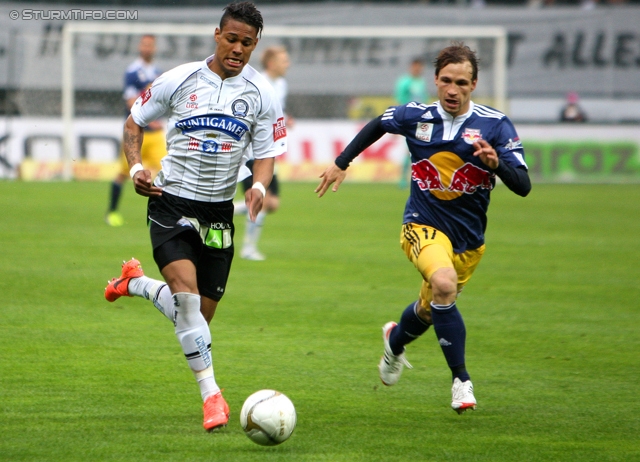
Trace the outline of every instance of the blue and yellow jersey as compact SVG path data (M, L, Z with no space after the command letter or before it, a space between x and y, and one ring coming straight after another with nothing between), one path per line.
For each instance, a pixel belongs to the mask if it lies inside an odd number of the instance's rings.
M124 78L124 85L123 98L125 102L133 98L138 98L153 82L161 73L158 67L153 64L147 63L140 58L139 58L127 67ZM127 116L129 115L129 111L127 110Z
M491 191L495 184L495 175L474 153L473 143L481 139L487 141L496 151L501 161L514 167L526 166L523 149L513 124L504 114L492 108L471 102L468 112L455 118L443 110L438 102L430 105L412 103L402 106L390 107L381 118L385 131L405 136L411 157L412 167L410 196L406 204L403 222L428 225L445 233L451 241L455 252L459 253L483 246Z

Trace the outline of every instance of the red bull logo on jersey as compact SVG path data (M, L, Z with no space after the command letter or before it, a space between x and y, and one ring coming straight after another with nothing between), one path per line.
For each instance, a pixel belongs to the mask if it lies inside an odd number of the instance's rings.
M428 191L441 200L452 200L464 194L472 194L480 189L491 190L493 186L491 180L494 174L469 162L464 162L454 153L445 151L433 155L429 158L412 164L412 179L422 191Z
M421 190L438 191L446 191L441 181L439 172L435 166L427 159L418 162L412 165L412 180L416 181Z
M453 172L449 189L451 191L457 191L469 194L475 193L478 188L487 189L492 190L492 185L490 179L490 173L487 171L470 163L466 163L461 167Z
M462 135L463 140L468 144L472 145L474 143L482 139L482 135L480 129L476 129L466 128L463 134Z

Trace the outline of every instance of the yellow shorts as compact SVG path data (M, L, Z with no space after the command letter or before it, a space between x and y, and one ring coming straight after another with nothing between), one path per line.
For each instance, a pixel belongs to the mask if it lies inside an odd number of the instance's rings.
M142 164L145 168L150 170L153 177L161 170L161 159L167 154L165 136L163 130L157 130L155 131L145 131L141 148L141 156ZM121 150L120 155L121 170L122 174L129 176L129 167L123 150Z
M429 312L432 299L432 293L429 279L439 268L455 268L458 278L457 290L459 294L470 279L480 261L485 250L485 245L473 250L468 250L460 254L454 253L452 245L448 237L442 232L431 227L412 223L403 224L400 240L401 247L409 259L423 276L423 280L419 297L421 305Z

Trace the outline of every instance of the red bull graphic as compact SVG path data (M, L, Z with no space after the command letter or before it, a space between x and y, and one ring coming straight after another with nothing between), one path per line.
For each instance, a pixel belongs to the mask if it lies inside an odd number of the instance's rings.
M491 190L492 186L490 180L490 173L470 163L466 163L461 167L453 172L451 182L449 188L450 191L459 191L468 194L473 194L479 188Z
M472 145L474 143L482 139L482 135L480 129L476 129L466 128L463 134L462 135L463 140L468 144Z
M428 191L439 199L446 200L454 199L463 194L473 194L479 189L492 190L491 178L493 174L471 163L465 163L455 154L451 152L440 152L428 158L412 164L412 179L422 191Z
M427 158L412 165L412 180L416 181L421 190L429 190L446 191L441 181L439 173L437 169Z

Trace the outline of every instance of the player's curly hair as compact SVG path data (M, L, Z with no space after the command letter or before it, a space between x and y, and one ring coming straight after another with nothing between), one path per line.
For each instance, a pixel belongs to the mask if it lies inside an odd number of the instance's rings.
M472 80L477 80L479 67L479 61L475 52L462 42L452 42L452 45L441 50L434 62L436 78L438 76L441 69L450 64L463 63L468 60L472 67Z
M220 29L222 30L224 26L231 19L244 23L255 28L258 36L260 38L263 27L263 19L261 13L252 2L243 1L245 2L231 3L224 8L224 12L220 21Z

